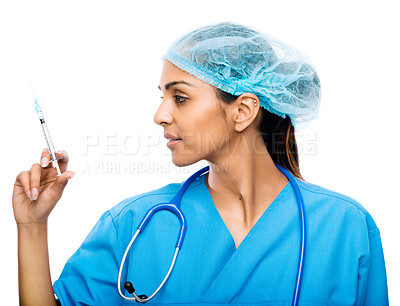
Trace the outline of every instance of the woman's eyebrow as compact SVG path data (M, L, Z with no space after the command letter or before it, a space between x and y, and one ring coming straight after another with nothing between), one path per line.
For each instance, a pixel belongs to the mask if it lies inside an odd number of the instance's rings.
M175 85L180 84L184 84L191 87L195 87L195 86L187 82L183 81L172 81L174 82L170 82L165 85L165 89L168 90L169 90L169 88ZM159 86L158 87L161 91L161 87Z

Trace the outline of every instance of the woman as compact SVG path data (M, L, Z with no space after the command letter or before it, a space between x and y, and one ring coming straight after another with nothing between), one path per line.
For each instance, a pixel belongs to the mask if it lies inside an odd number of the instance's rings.
M181 167L203 160L209 162L210 170L195 179L183 195L181 207L188 224L185 240L172 273L165 285L149 303L175 305L225 305L229 304L286 305L292 301L299 262L300 236L300 217L293 186L279 169L279 165L289 170L296 179L303 197L306 222L306 245L298 305L388 305L385 265L379 231L371 216L359 203L348 197L304 181L300 173L294 129L305 125L317 116L319 107L320 83L312 64L298 51L253 29L232 23L223 23L197 29L178 39L165 54L159 88L163 94L162 102L153 120L164 129L174 164ZM60 152L59 161L63 174L56 178L56 170L49 165L49 153L45 150L41 157L42 165L34 164L30 171L21 172L17 177L13 197L13 204L19 239L19 280L21 304L55 305L54 291L61 305L114 305L124 303L117 290L118 273L123 255L142 218L153 205L170 201L181 185L173 184L125 200L105 213L100 219L82 245L66 264L60 277L52 287L49 270L46 234L48 216L74 172L67 171L68 158L65 152ZM127 279L132 282L137 292L150 294L158 287L169 267L180 224L170 212L161 211L155 214L129 252L122 271L121 286ZM131 296L126 290L123 295Z

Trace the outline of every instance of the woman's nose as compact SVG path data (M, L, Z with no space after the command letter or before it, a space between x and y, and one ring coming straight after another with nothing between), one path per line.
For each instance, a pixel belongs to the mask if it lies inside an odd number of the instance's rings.
M154 122L159 125L166 124L171 124L171 123L173 119L170 108L168 105L167 101L163 101L157 110L154 116Z

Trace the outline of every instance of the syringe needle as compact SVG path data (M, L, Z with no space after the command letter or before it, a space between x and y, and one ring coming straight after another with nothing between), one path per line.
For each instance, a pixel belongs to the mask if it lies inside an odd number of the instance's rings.
M36 97L35 97L33 89L31 83L29 85L33 96L36 101Z

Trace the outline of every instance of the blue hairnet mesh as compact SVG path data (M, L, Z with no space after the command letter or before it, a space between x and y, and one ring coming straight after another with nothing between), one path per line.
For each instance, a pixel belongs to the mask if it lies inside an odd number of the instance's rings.
M307 57L292 47L255 29L235 23L225 22L200 28L181 37L170 46L163 57L179 68L212 85L224 91L237 96L247 92L255 94L260 101L260 106L284 118L288 115L296 129L307 127L310 121L318 117L320 101L320 82L313 65Z

